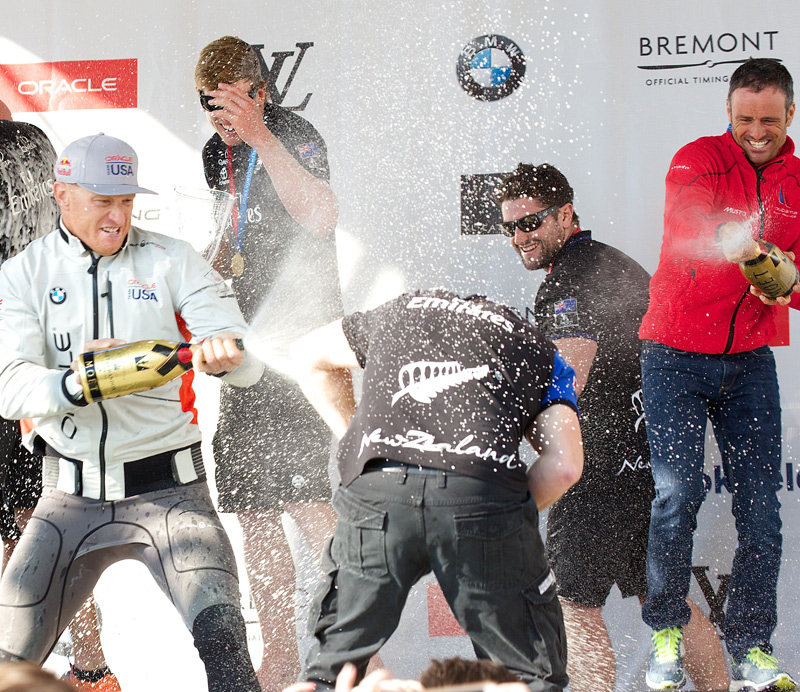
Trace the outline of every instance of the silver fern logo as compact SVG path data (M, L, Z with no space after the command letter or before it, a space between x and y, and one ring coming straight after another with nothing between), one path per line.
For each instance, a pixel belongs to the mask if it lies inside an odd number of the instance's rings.
M420 403L429 403L443 391L470 381L486 377L489 372L489 365L484 365L473 368L464 368L459 362L415 362L402 367L398 376L400 390L392 396L392 406L402 397L407 394Z

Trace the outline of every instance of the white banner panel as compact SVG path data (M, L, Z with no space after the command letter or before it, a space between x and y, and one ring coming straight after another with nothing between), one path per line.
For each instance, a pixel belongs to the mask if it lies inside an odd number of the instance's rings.
M84 1L33 0L21 11L4 13L0 41L0 98L16 105L16 117L42 126L58 150L75 138L100 131L128 140L140 154L140 181L162 195L137 199L138 225L168 232L166 211L176 185L204 186L199 150L212 132L199 106L191 78L198 51L210 40L229 33L263 46L263 56L276 79L272 97L284 106L295 108L318 128L328 144L332 175L341 210L337 239L346 310L370 307L408 288L442 285L464 293L484 293L522 308L531 304L542 275L524 271L505 237L476 233L466 211L484 176L510 171L520 162L551 163L568 175L583 226L654 271L660 245L665 173L673 153L688 141L726 129L727 77L747 57L777 57L800 79L800 3L778 0L760 8L742 0L647 3L625 0L554 4L519 0L467 0L444 4L425 1L295 0L291 3L247 0L224 4L187 1L102 4ZM791 324L793 346L777 348L784 412L784 560L779 593L779 625L773 641L786 669L800 675L800 649L794 645L792 624L800 617L800 587L794 574L800 525L800 399L795 359L800 336L794 315ZM706 612L719 608L735 542L728 491L720 481L719 458L709 436L709 494L701 513L694 554L693 597ZM114 568L114 582L103 580L109 658L128 692L153 687L151 662L163 659L163 646L150 649L150 631L181 626L161 618L167 604L159 601L133 637L123 622L133 596L123 595L124 571ZM432 585L422 583L415 591L397 635L384 651L384 661L399 675L416 675L431 657L470 652L466 641L443 618ZM605 609L618 659L618 690L641 688L650 638L634 599L623 602L615 591ZM186 634L156 686L174 689L203 689L203 675ZM511 77L520 83L512 93L494 101L496 83ZM484 49L483 62L470 62Z

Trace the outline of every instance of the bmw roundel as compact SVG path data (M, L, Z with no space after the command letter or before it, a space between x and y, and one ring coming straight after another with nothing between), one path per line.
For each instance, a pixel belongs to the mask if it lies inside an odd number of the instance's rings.
M504 98L514 92L519 86L524 76L526 67L525 57L518 45L502 35L490 34L475 38L462 48L457 65L457 73L460 86L473 98L485 101L494 101Z
M65 302L67 294L64 288L58 287L54 287L50 292L49 296L51 301L55 304L61 304Z

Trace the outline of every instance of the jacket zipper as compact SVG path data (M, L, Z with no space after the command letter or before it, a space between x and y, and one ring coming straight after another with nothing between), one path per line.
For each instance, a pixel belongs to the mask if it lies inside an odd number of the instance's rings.
M765 226L765 213L763 200L761 196L761 183L763 179L762 174L764 168L774 162L771 161L761 168L753 167L756 173L757 179L757 186L756 188L759 211L759 239L763 239ZM749 286L739 300L736 306L729 324L729 330L728 339L722 354L727 354L732 346L735 333L735 321L739 310L744 300L749 292Z
M102 423L98 454L100 466L100 501L106 501L106 467L105 448L108 432L108 418L103 405L102 401L97 402L101 413ZM96 256L91 252L92 264L88 271L92 278L93 314L93 339L100 339L99 328L99 302L100 298L98 282L98 267L101 256Z

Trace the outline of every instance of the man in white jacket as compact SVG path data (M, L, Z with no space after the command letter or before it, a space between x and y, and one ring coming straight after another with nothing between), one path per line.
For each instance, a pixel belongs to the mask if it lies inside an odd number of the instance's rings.
M44 493L0 583L0 660L27 659L41 664L106 567L123 558L143 561L184 619L206 668L210 691L258 691L259 687L249 658L233 551L211 503L203 469L191 384L185 376L151 391L88 404L75 363L76 355L139 340L203 340L193 359L194 370L223 377L234 386L248 386L260 376L262 366L235 345L247 327L231 292L212 268L184 242L130 226L134 195L152 192L137 185L137 155L126 142L101 134L76 140L66 148L55 164L54 195L62 212L58 228L34 242L0 269L0 416L32 419L35 426L27 444L44 457Z

